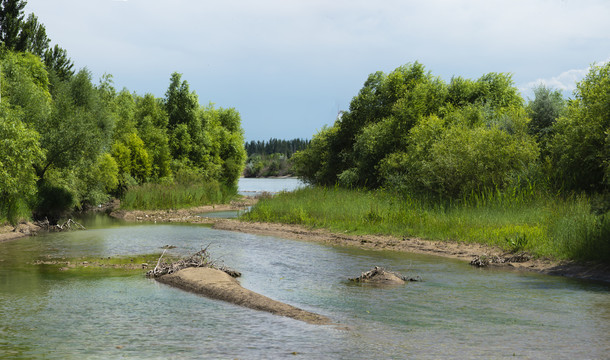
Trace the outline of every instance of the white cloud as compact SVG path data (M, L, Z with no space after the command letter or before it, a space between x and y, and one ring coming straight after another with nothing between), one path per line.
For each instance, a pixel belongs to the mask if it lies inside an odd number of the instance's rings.
M570 97L576 88L577 83L584 79L591 69L591 66L580 69L571 69L563 72L556 76L548 78L540 78L527 83L519 88L522 94L526 97L532 97L534 88L538 86L543 85L548 88L559 90L563 93L565 97ZM593 66L601 66L607 63L610 59L605 61L594 63Z

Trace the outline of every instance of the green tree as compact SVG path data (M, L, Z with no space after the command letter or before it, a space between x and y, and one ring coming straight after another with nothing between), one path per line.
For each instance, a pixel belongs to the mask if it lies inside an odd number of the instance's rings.
M138 133L145 145L147 151L151 157L152 165L152 171L151 176L156 179L166 178L171 176L171 154L167 132L168 118L163 108L162 102L150 94L148 94L143 97L137 97L136 102L135 118L136 120Z
M33 130L28 128L22 121L23 113L17 110L11 110L4 101L0 106L0 217L5 216L12 222L16 221L17 206L20 199L29 199L35 195L37 178L33 165L45 157L39 145L39 135Z
M550 134L556 121L564 112L566 107L566 103L561 93L557 90L553 90L542 85L534 88L535 99L528 104L527 110L531 120L529 124L529 131L532 135L536 136L539 141L545 142Z
M585 78L577 84L577 88L574 92L574 99L569 104L565 115L558 119L553 128L554 133L550 143L551 156L558 180L569 189L591 191L607 191L610 186L610 150L610 93L610 62L603 65L593 66Z
M23 11L26 5L26 2L22 0L0 0L0 42L5 45L7 49L17 50L18 43L20 42L20 33L21 33L24 21L24 16Z
M15 50L20 51L28 51L40 57L44 56L45 50L49 47L50 39L47 37L44 25L38 22L38 18L33 14L29 14L27 20L23 23L19 37Z
M73 69L74 65L72 61L68 56L66 50L62 48L58 45L55 45L54 47L46 49L44 53L43 58L44 62L48 69L52 72L62 81L67 81L75 74Z
M192 151L198 148L195 144L197 143L202 134L201 120L198 114L199 110L199 105L197 95L190 90L187 80L181 81L181 74L175 72L171 75L169 88L166 93L165 103L165 109L168 115L168 127L170 139L170 146L173 158L177 159L190 160Z
M87 70L83 69L68 82L60 83L60 88L56 90L56 95L54 99L52 112L49 116L33 125L41 135L41 144L47 153L46 160L36 166L38 177L43 178L49 167L68 168L78 165L82 159L96 159L109 142L113 126L111 119L101 101L98 93L91 83L91 75Z

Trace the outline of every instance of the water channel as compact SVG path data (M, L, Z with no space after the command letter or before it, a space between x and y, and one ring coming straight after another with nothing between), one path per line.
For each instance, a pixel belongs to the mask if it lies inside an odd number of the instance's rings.
M521 272L476 269L463 262L436 257L384 251L380 252L216 230L204 226L156 224L138 225L98 218L88 222L88 230L37 236L0 244L0 358L91 359L125 358L136 359L392 359L485 358L605 359L610 351L610 285ZM113 256L159 252L167 244L174 245L176 254L191 253L209 244L213 257L242 272L241 285L270 297L329 317L340 326L317 326L205 298L163 285L140 274L117 276L78 275L27 264L41 257ZM424 281L391 288L353 285L346 280L370 269L374 264L393 270L420 275Z

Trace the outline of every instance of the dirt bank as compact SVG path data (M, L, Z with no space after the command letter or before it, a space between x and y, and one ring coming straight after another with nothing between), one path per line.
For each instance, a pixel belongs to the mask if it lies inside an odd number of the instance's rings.
M231 219L217 219L213 227L217 229L280 237L299 240L320 242L331 245L352 246L367 249L400 251L439 256L458 259L471 262L474 258L481 256L506 258L506 254L501 249L479 244L448 241L431 241L414 238L400 238L389 236L365 235L354 235L335 233L322 229L310 229L295 225L245 222ZM579 263L571 261L554 261L547 259L530 259L525 261L521 260L517 261L509 261L498 264L490 264L490 266L523 271L532 271L550 275L556 275L598 281L610 282L610 266L592 263Z
M229 211L236 211L243 210L256 203L257 199L245 197L227 204L209 205L186 209L170 210L118 210L110 212L110 216L130 222L177 223L214 224L214 219L199 215L210 212Z
M222 271L209 268L186 268L172 274L162 276L156 279L163 283L170 285L198 294L211 298L225 301L242 306L258 310L270 312L270 313L291 318L313 324L328 325L332 322L326 317L300 309L284 303L279 302L244 288L232 277Z
M0 225L0 242L8 241L31 235L38 233L41 229L40 227L30 222L25 222L17 225L18 226L4 225Z

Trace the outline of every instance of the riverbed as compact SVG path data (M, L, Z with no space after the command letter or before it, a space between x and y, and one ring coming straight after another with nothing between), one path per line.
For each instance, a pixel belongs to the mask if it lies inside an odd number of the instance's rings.
M41 235L0 244L0 358L97 359L117 358L154 359L281 359L289 357L308 359L335 358L358 359L409 358L426 359L451 358L505 358L606 359L610 346L610 287L606 284L528 273L470 267L466 262L432 256L331 246L280 238L217 230L202 225L132 224L106 218L91 218L86 225L89 230ZM241 285L271 298L329 317L337 325L325 326L313 325L205 298L163 285L140 274L108 277L89 273L85 276L44 266L29 265L33 260L46 257L110 256L161 252L164 245L177 246L171 251L177 255L191 253L209 245L212 256L226 265L242 272ZM424 281L388 288L352 284L346 280L370 269L375 264L401 273L420 275Z

